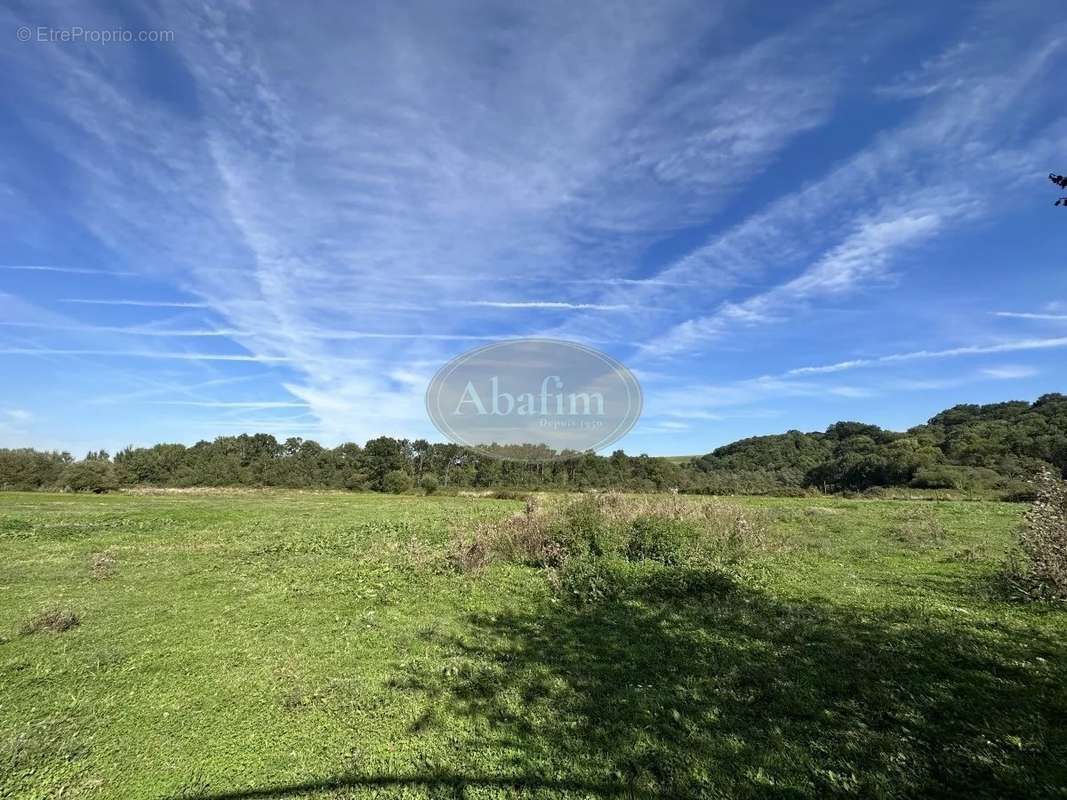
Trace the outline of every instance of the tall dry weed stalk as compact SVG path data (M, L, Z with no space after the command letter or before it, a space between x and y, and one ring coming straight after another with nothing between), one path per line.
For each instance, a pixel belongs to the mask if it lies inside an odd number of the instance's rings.
M1036 498L1025 517L1025 524L1019 534L1020 546L1027 559L1024 576L1028 585L1028 594L1050 599L1067 600L1067 483L1049 470L1045 470L1034 479Z

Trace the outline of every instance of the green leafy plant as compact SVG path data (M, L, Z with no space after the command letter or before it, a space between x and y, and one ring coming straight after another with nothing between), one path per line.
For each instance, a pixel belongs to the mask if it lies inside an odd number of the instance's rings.
M631 523L627 554L630 561L651 560L667 565L676 565L684 559L687 542L692 539L692 529L679 521L653 515L646 515L637 518Z

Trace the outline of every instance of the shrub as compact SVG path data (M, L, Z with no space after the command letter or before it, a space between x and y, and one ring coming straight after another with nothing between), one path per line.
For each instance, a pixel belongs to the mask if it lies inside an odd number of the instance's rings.
M43 631L57 633L69 630L80 624L80 618L75 612L60 608L52 608L42 612L26 622L20 629L20 634L27 635Z
M59 481L61 487L70 491L83 492L103 493L116 490L118 486L118 481L113 466L109 461L99 460L87 460L72 464L64 469Z
M459 572L472 572L480 570L489 564L493 557L493 541L487 537L476 532L473 536L465 537L455 541L449 553L448 560Z
M1036 499L1026 515L1025 524L1020 533L1020 546L1028 561L1025 574L1031 595L1059 599L1067 599L1067 484L1049 470L1043 470L1034 480Z
M561 546L565 558L589 556L596 558L619 555L625 551L626 534L622 526L605 513L599 497L591 497L566 505L549 527L548 536Z
M565 554L563 546L549 533L551 515L541 513L534 499L530 496L527 500L524 512L502 520L494 520L482 523L469 533L465 533L454 539L450 560L459 571L470 571L480 569L493 560L504 560L538 567L557 568L563 564Z
M817 493L813 490L795 486L782 486L768 490L766 494L773 497L792 498L799 498L812 496Z
M369 488L369 482L368 477L365 473L350 471L343 474L340 478L340 486L344 489L351 491L360 491Z
M513 490L504 489L495 491L490 494L491 499L506 500L520 500L524 501L529 497L529 493Z
M646 598L675 599L698 596L721 596L733 589L734 583L730 576L720 569L688 565L668 566L649 561L631 564L626 585L627 591Z
M413 482L410 476L406 473L400 470L393 470L385 474L382 479L382 490L387 493L398 494L409 491L413 487Z
M432 495L439 489L439 483L436 477L430 473L421 478L420 483L421 487L427 495Z
M750 558L754 553L764 549L767 541L765 516L736 506L712 504L703 508L704 518L699 537L694 544L705 557L723 565L736 565Z
M450 560L461 571L475 571L496 560L542 567L554 589L584 605L619 596L624 592L636 591L644 595L701 593L722 588L722 568L736 565L764 546L764 515L716 501L692 501L673 495L635 497L606 493L539 507L533 498L528 499L525 511L507 519L490 521L455 537Z
M1006 479L1000 488L1000 498L1006 502L1021 503L1033 503L1037 498L1037 493L1033 483L1021 480L1013 479Z
M675 565L682 561L687 541L692 538L692 530L676 520L646 514L634 520L630 527L627 557L632 561L649 560L668 565Z
M627 566L626 562L616 558L603 558L588 555L567 560L559 572L558 585L564 596L580 605L590 605L607 600L617 599L622 593L628 583Z

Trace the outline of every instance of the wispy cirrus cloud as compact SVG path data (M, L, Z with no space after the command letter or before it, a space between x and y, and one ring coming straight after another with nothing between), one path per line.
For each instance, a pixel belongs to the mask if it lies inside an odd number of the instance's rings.
M613 304L578 303L559 301L499 301L475 300L473 301L455 301L454 305L508 309L546 309L569 310L620 311L630 310L630 306Z
M1036 312L1015 312L1000 311L992 313L997 317L1012 318L1032 320L1053 321L1063 321L1067 320L1067 314L1038 313Z
M943 207L940 212L932 210L916 211L912 208L910 213L887 213L883 218L859 222L856 230L797 277L767 291L737 303L724 303L715 314L683 322L641 347L646 355L664 355L694 347L705 346L736 325L756 324L781 321L793 311L798 303L850 291L860 284L880 277L893 256L901 249L933 236L942 224Z
M870 358L855 359L824 365L799 367L788 370L787 375L796 376L834 373L863 368L879 366L886 366L905 362L954 358L966 356L995 354L1033 350L1061 349L1067 346L1067 337L1053 337L1017 340L981 345L973 345L937 350L925 350L891 354Z
M61 324L45 322L7 321L0 321L0 326L6 327L40 329L52 331L67 331L88 334L118 334L126 336L145 336L161 338L220 337L232 338L246 335L246 332L223 328L177 329L162 327L94 325L74 324Z
M4 264L0 266L1 271L54 273L84 275L92 275L110 277L128 277L135 276L139 273L131 271L118 271L79 267L48 265L22 265Z
M1020 140L1007 115L1037 114L1042 104L1039 87L1064 56L1067 28L1048 28L1032 50L1004 52L986 43L978 47L950 48L951 54L924 69L951 71L952 91L932 93L915 118L878 136L870 146L799 191L787 195L668 266L657 277L683 281L699 274L720 297L752 277L778 275L791 268L797 271L774 286L738 300L722 301L714 313L687 319L652 337L642 349L646 356L663 356L706 347L726 334L792 318L813 303L871 290L887 277L894 261L904 254L989 212L994 196L1002 205L1024 174L1039 174L1043 159L1056 151L1054 126L1038 125ZM902 164L922 164L922 180L913 170L901 169ZM987 39L998 35L995 26L983 30ZM970 167L980 158L984 167L978 172Z
M929 52L908 33L928 21L926 11L865 0L813 12L797 8L754 31L749 13L731 5L669 1L645 7L550 2L494 11L422 5L414 12L386 5L369 15L338 4L320 15L295 14L275 2L262 7L169 5L157 10L176 38L167 48L100 52L74 47L12 50L14 136L23 130L48 158L62 157L69 201L52 220L33 158L7 158L0 179L0 211L13 220L6 278L16 281L34 268L35 313L6 316L4 356L92 360L130 360L131 392L201 403L257 402L245 396L188 396L179 390L245 361L265 364L272 384L297 398L328 439L427 434L419 381L470 343L528 334L598 342L665 381L649 381L650 407L664 409L662 387L783 369L795 343L760 352L759 334L783 327L795 338L797 373L785 382L742 385L740 394L761 403L774 396L856 402L878 395L879 387L840 385L813 376L895 361L876 356L845 361L877 341L913 365L964 354L954 341L995 342L983 331L929 330L927 351L905 339L936 301L911 286L904 268L930 275L962 269L935 247L1020 201L1020 188L1060 146L1057 85L1067 33L1042 1L1024 9L984 2L954 19L941 52ZM898 291L900 302L815 343L806 327L833 303L860 310L868 297ZM84 264L134 265L149 282L106 292ZM0 10L8 24L61 24L71 13L63 3ZM86 8L78 24L122 27L116 9ZM150 381L150 371L184 363L205 374ZM699 358L720 344L732 361ZM61 304L71 317L43 312Z
M106 350L47 348L0 348L0 354L7 355L40 356L92 356L118 358L136 358L189 361L251 362L268 363L286 363L290 361L289 357L264 355L153 351L149 350Z
M666 228L695 220L723 202L794 138L828 119L846 60L817 55L804 45L825 34L842 40L851 23L830 11L758 41L708 49L725 10L686 3L669 3L646 9L571 8L563 4L527 5L505 21L482 17L478 34L465 17L428 6L415 17L394 11L328 26L295 19L281 31L268 17L233 7L206 15L168 8L180 73L195 89L203 116L191 121L165 107L128 101L133 73L95 71L80 51L49 52L22 73L52 87L51 109L65 124L40 127L59 149L69 150L87 200L79 209L80 220L95 236L133 261L149 261L199 302L129 300L138 304L211 310L248 352L291 364L314 399L363 392L363 407L409 407L387 376L386 364L447 357L456 343L484 336L514 335L495 312L527 308L575 312L632 311L630 304L598 297L602 291L687 288L690 281L636 274L635 255ZM555 286L559 294L540 306L516 295L469 306L470 275L505 273ZM354 315L370 337L358 338L361 355L382 365L356 377L345 364L344 340L302 336L307 329L352 329ZM495 55L484 48L496 36L503 45ZM317 407L324 419L337 411L324 402ZM113 191L118 186L137 186L129 196ZM389 317L405 303L404 321ZM590 330L576 338L606 338ZM403 329L414 318L422 330Z
M209 408L252 409L262 410L274 409L309 408L308 404L301 402L275 401L198 401L176 400L156 400L151 402L157 404Z
M0 321L0 327L39 329L53 331L68 331L86 334L117 334L125 336L145 336L157 338L177 338L222 337L236 339L250 336L252 332L223 328L203 328L189 329L166 327L91 325L48 322L10 321ZM490 341L495 341L505 337L489 335L461 334L439 334L424 332L405 332L385 333L368 331L308 329L293 333L300 339L341 340L382 339L389 340Z
M1036 376L1040 374L1040 370L1032 366L1018 365L1002 365L1000 366L989 367L979 370L982 375L995 380L1019 380Z
M154 308L171 308L200 309L211 308L210 304L203 302L160 300L114 299L61 298L57 302L72 304L117 306L128 306Z

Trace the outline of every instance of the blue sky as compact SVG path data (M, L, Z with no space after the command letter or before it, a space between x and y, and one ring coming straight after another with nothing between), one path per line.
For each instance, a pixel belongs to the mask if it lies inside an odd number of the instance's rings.
M1067 169L1067 7L1058 1L857 3L340 3L309 8L283 3L15 3L0 11L4 81L0 85L0 445L86 450L258 431L335 443L383 434L440 439L425 417L422 392L438 365L464 350L503 336L540 335L585 341L625 362L644 383L646 412L622 446L653 454L697 454L743 436L859 419L902 430L955 403L1027 399L1062 390L1067 340L1067 220L1045 175ZM37 31L87 30L172 31L168 42L40 41ZM20 25L35 31L30 42L17 41Z

